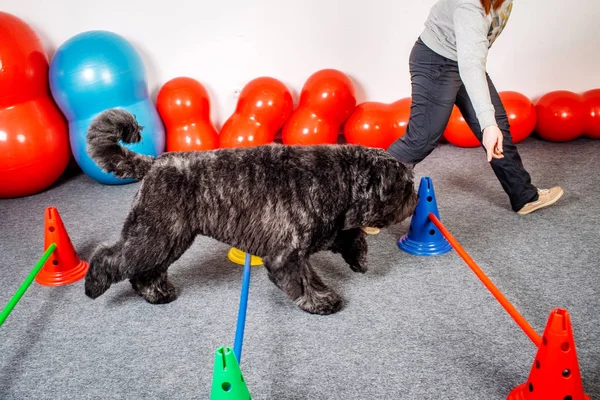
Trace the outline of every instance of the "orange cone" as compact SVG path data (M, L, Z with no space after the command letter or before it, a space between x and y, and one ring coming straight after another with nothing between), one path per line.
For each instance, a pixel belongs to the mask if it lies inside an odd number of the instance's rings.
M56 243L56 249L48 259L36 277L36 281L40 284L46 286L61 286L76 282L84 277L87 272L88 267L88 263L79 259L79 257L70 239L58 212L55 207L48 207L45 212L45 227L44 248L46 249L52 243Z
M550 314L542 340L535 359L527 382L516 387L508 396L508 400L550 400L554 399L561 400L567 399L572 400L591 400L584 392L578 362L569 313L564 309L554 309Z

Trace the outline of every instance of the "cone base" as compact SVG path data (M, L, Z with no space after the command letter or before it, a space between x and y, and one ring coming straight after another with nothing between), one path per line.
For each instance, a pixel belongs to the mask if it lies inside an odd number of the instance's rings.
M245 381L238 362L231 347L219 347L216 352L213 369L213 378L211 386L211 391L210 400L252 400L251 396Z
M533 399L532 395L528 396L529 392L527 383L523 383L511 391L506 400L524 400ZM584 394L582 398L572 397L572 400L591 400L591 398Z
M410 238L408 234L406 234L399 240L397 244L400 249L410 254L420 256L430 256L441 255L446 253L452 250L452 246L451 246L444 237L443 240L434 242L422 242L416 241Z
M236 264L245 265L245 261L246 253L236 248L231 248L228 253L229 260ZM251 266L259 266L263 264L262 258L252 255L251 258Z
M79 281L86 275L89 265L87 262L81 260L75 267L62 271L48 271L44 267L36 277L36 282L44 286L61 286L70 284Z
M526 384L521 384L511 391L507 398L507 400L525 400L526 398L526 394L528 389Z

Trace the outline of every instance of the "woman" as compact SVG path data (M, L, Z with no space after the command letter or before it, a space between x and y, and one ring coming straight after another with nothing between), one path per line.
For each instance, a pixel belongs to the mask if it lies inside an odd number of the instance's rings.
M505 26L512 9L512 0L438 0L431 10L425 28L410 54L410 69L412 84L412 102L410 119L404 136L392 144L387 151L402 162L415 164L421 161L433 151L444 132L455 103L487 153L487 159L510 200L512 209L520 214L527 214L556 202L563 194L561 187L539 190L531 184L530 176L524 168L516 147L512 141L507 115L496 90L486 71L486 61L489 49Z

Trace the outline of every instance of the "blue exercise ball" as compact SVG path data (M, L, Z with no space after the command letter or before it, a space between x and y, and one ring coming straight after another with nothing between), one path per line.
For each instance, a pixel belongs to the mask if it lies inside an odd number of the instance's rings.
M165 129L154 104L149 97L146 74L142 59L131 44L121 36L107 31L89 31L74 36L59 47L50 64L49 76L52 95L68 121L71 147L75 160L84 172L96 181L106 184L120 184L133 182L133 179L117 179L114 174L105 172L91 159L86 149L87 129L96 116L103 111L110 108L122 108L132 113L143 127L142 140L138 143L125 145L132 151L149 156L158 156L165 151Z

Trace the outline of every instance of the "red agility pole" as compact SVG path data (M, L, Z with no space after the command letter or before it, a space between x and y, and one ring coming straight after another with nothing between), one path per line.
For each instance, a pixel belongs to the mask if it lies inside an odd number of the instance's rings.
M532 341L538 348L542 344L542 340L540 336L529 324L524 318L484 273L458 242L449 232L440 221L433 213L429 213L429 218L440 231L452 246L463 259L492 294Z

